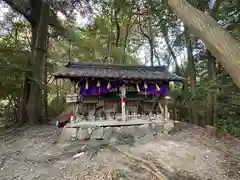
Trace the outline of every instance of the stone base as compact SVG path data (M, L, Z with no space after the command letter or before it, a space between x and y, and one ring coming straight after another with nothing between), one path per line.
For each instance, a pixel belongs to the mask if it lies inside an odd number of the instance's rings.
M163 129L163 134L169 134L169 133L172 129L174 126L174 122L171 120L167 120L164 122Z
M104 132L104 128L102 127L97 129L92 129L93 131L91 137L91 139L102 139L103 137Z
M89 129L87 128L82 129L84 128L78 128L80 129L76 132L77 134L76 135L77 139L81 140L85 140L89 138Z

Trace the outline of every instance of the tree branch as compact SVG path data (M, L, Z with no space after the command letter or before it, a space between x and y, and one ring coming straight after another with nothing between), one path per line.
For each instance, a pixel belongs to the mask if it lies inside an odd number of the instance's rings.
M150 37L145 33L141 25L140 16L139 14L138 19L139 23L138 21L139 25L139 27L141 32L143 36L147 38L149 42L151 41ZM137 8L139 13L140 13L140 11L139 7Z
M216 0L214 4L212 11L211 9L210 15L211 15L215 20L218 13L220 7L221 1L220 0Z
M162 25L161 30L162 28L162 32L164 39L164 40L167 46L167 48L174 61L176 70L176 74L178 75L182 75L181 70L178 64L176 55L175 54L170 44L170 42L168 36L168 29Z
M120 9L119 7L116 7L114 15L114 17L116 25L116 32L117 30L116 35L117 33L116 38L116 47L117 47L119 42L120 36L120 26L118 20L118 16Z
M13 10L19 13L25 17L28 21L31 21L31 17L24 8L24 6L20 6L14 3L13 0L3 0L6 4L10 6Z
M236 85L240 88L240 79L239 75L240 67L240 44L231 34L215 21L212 17L190 5L186 0L168 0L168 4L171 8L174 13L178 16L194 35L202 39L205 44L214 57L219 61L230 75Z

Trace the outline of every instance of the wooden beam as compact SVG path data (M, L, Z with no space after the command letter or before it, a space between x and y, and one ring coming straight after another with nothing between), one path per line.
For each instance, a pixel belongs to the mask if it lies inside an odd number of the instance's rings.
M123 121L126 121L126 88L125 84L121 86L120 89L121 93L121 97L122 111L122 117Z
M74 120L75 122L76 120L76 115L77 117L76 110L76 104L74 103L72 103L72 109L73 115L70 121L72 124ZM72 83L71 92L73 94L77 93L76 92L76 82L73 81Z
M148 124L162 124L165 122L162 120L154 120L150 121L144 120L138 120L120 121L111 120L107 121L84 121L76 123L67 124L65 127L68 128L80 128L97 127L111 127L128 126L136 126Z
M167 120L169 120L170 116L169 118L168 105L170 99L171 101L171 97L167 96L165 96L164 99L164 118L165 122Z

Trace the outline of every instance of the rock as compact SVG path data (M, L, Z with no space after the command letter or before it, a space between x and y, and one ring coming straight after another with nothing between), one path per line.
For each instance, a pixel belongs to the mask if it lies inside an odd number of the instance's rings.
M114 133L114 128L109 127L105 127L103 130L103 139L109 140L113 135Z
M80 128L77 132L77 138L80 140L85 140L89 138L89 130L86 128Z
M102 127L94 130L93 131L91 137L91 139L103 139L104 137L103 133L104 135L104 128Z
M216 135L217 130L216 127L208 125L206 126L207 134L207 135L211 137L215 137Z
M163 134L169 134L169 133L172 129L174 126L174 122L172 120L168 120L164 122L163 129Z
M156 124L154 129L157 134L162 134L164 129L164 125L162 124Z
M71 140L72 138L76 136L76 129L74 128L69 128L63 127L60 135L57 140L57 142L63 143L65 141Z

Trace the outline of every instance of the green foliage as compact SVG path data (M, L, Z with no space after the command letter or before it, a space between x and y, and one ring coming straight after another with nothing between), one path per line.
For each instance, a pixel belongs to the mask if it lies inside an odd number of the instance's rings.
M140 30L140 23L144 32L148 34L149 28L149 14L151 14L152 22L152 28L154 40L154 64L164 64L175 71L178 64L183 76L188 77L188 73L185 36L183 24L171 11L167 5L166 0L161 1L153 0L149 11L147 1L122 0L104 1L100 0L86 1L72 1L62 0L57 3L50 0L52 12L51 16L55 21L51 23L50 36L48 45L47 64L47 74L49 82L47 86L49 99L49 116L53 117L59 114L65 107L64 101L65 93L59 93L59 100L56 96L57 92L56 86L52 84L51 77L51 73L58 67L64 64L71 59L78 59L81 61L92 61L106 63L111 59L115 63L121 63L125 56L125 64L140 64L145 61L147 64L149 60L149 43L147 39ZM3 28L4 32L0 37L0 100L5 100L5 104L1 104L0 114L4 120L11 119L11 115L19 112L22 91L26 72L29 72L28 62L31 58L31 29L29 24L30 10L30 6L29 1L13 1L12 10L5 14L3 19L0 19L0 24ZM175 108L178 109L180 118L184 120L191 119L191 106L196 104L198 115L203 126L206 122L207 112L207 100L209 92L215 92L217 96L216 106L217 124L220 130L230 132L239 137L240 120L238 110L239 106L228 101L226 102L223 97L228 97L239 92L229 76L218 63L216 68L217 80L209 80L208 68L207 64L208 58L206 48L201 40L193 37L193 56L196 69L196 75L197 79L196 88L196 97L193 97L191 88L187 87L183 90L182 85L176 84L171 87L171 95L176 101ZM216 13L215 19L221 24L238 39L240 38L240 5L239 0L227 1L220 1L220 7ZM192 5L207 13L211 11L209 8L209 1L189 0ZM81 26L75 22L79 16L89 19L86 26ZM56 12L61 12L66 18L60 24L55 16ZM166 36L174 53L172 54L166 44ZM19 18L21 13L28 21L28 22ZM64 28L64 36L60 33ZM116 44L118 33L119 35L119 40ZM146 61L142 59L146 56ZM67 90L69 85L65 85ZM129 36L125 39L126 34ZM174 59L174 54L177 59Z
M59 97L55 97L49 104L48 111L49 109L49 115L48 113L49 118L54 118L56 117L64 111L67 105L65 102L65 100L66 94L60 94L59 99L57 98Z

